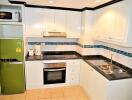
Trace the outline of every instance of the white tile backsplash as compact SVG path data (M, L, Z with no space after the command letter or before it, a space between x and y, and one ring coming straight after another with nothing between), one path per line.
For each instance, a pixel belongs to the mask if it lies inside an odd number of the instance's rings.
M82 53L80 54L85 55L98 55L99 54L98 50L100 50L99 47L97 51L97 48L83 48Z
M76 45L46 45L42 47L42 51L76 51Z
M78 39L64 38L28 38L28 42L77 42L78 40Z
M131 68L132 68L132 58L130 57L128 57L124 55L114 52L104 49L100 49L100 54L106 57L111 58L111 54L113 54L113 60L117 61L118 62ZM127 52L132 53L132 48L127 48L115 45L111 44L109 44L101 42L96 42L96 44L104 45L110 47L120 50L122 50Z
M76 51L76 45L45 45L45 43L40 44L42 45L42 50L40 51ZM77 39L72 39L68 38L70 39L66 38L28 38L28 40L26 41L31 42L70 42L68 43L73 42L77 42ZM34 46L32 45L28 45L28 49L33 49Z
M124 55L113 52L112 51L101 48L83 48L77 45L48 45L42 44L42 51L76 51L82 55L102 55L106 57L111 58L111 54L113 54L113 60L117 61L118 62L131 68L132 68L132 58L125 56ZM77 39L73 39L59 38L30 38L29 37L28 42L77 42ZM100 42L95 42L95 45L102 45L114 48L120 50L126 51L127 52L132 53L132 48L126 48L119 46L111 44ZM28 45L28 49L32 48L35 46L31 45Z

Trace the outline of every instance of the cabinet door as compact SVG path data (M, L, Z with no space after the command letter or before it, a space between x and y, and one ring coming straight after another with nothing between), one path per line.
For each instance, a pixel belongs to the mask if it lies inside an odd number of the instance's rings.
M66 76L67 79L66 80L68 84L77 85L79 84L80 75L79 77L80 73L80 60L71 60L69 61L68 59L67 63L66 74L67 78Z
M83 60L81 63L80 81L80 84L84 89L91 100L107 100L105 99L106 97L106 91L107 83L107 79L105 79L102 75L89 65L85 62Z
M93 79L94 81L93 77L93 73L92 75L93 68L92 70L90 67L86 62L82 61L81 63L81 67L80 78L80 84L84 89L88 96L91 98L91 97L93 93L94 95L93 90L94 85L92 84L94 84Z
M54 14L55 18L55 31L58 32L65 32L66 31L65 27L66 29L66 11L64 10L55 10L55 16Z
M32 89L39 88L43 86L43 63L39 61L28 61L26 62L25 63L25 69L26 83L26 88L28 89Z
M126 5L125 7L123 3L119 3L115 5L111 6L113 7L108 7L107 10L106 8L103 14L104 15L106 19L105 22L107 37L108 39L116 42L120 42L124 41L125 36L127 29L127 25L128 13L126 9Z
M125 42L125 38L127 37L129 25L129 22L131 18L129 17L131 17L130 13L131 15L130 10L131 9L130 6L132 5L128 4L127 3L131 3L126 1L126 3L126 5L124 1L124 3L119 3L112 8L115 10L115 13L114 13L116 17L114 18L116 18L115 21L115 34L112 34L115 36L112 38L116 37L114 38L119 41L120 39L121 42ZM128 7L125 6L128 5Z
M45 28L45 32L65 32L66 20L66 12L63 10L56 10L50 9L46 9L43 11L44 13L43 12L44 20L43 24Z
M81 12L71 11L67 11L67 34L69 38L80 38L81 30Z
M107 92L107 90L108 80L100 74L100 73L93 69L92 74L93 78L92 76L93 80L93 84L91 86L92 90L91 88L92 92L90 95L91 95L91 99L94 100L106 100Z
M94 24L95 22L94 26L94 30L96 38L97 39L101 38L102 36L103 38L103 34L105 33L105 28L104 24L100 24L104 21L104 18L100 16L102 15L101 12L102 14L102 10L96 10L94 13Z
M47 34L45 32L51 32L56 31L54 30L55 24L54 19L55 21L55 16L54 16L55 14L55 10L51 9L43 9L43 25L45 29L45 30L44 33Z
M24 31L25 36L30 37L42 37L43 31L43 25L42 20L43 16L42 15L42 11L41 13L42 9L40 8L30 8L26 7L25 10L25 16L24 20L25 26L25 33Z
M97 34L98 34L97 36L97 40L99 39L101 41L113 43L117 44L122 43L126 40L128 29L129 25L128 27L129 21L127 20L131 19L128 17L130 17L129 6L126 8L126 6L125 2L123 3L124 2L119 2L119 3L109 6L103 9L96 10L95 13L96 18L95 21L95 27L94 27Z

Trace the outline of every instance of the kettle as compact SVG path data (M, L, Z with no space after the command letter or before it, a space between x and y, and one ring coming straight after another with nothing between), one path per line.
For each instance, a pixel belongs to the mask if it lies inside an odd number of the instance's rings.
M37 56L41 56L41 45L34 45L34 54Z
M34 50L33 49L30 49L28 50L29 56L34 56Z

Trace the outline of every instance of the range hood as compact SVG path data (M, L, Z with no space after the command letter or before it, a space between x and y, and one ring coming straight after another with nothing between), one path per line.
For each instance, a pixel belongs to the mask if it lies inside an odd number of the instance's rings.
M66 32L45 32L43 36L44 37L67 37Z

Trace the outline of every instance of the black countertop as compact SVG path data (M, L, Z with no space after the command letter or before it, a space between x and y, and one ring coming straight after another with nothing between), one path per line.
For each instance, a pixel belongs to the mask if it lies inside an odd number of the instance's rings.
M75 59L80 59L83 57L81 55L76 52L72 51L57 51L53 52L55 51L51 51L49 52L42 52L42 56L28 56L27 54L26 59L26 61L30 61L41 60L62 60Z
M100 65L107 65L111 60L103 56L99 55L94 55L96 56L85 56L83 57L84 61L90 65L91 66L97 71L109 80L111 81L112 80L116 80L125 79L132 78L132 69L129 68L117 62L113 61L112 62L112 66L116 66L126 71L125 73L119 73L107 74L105 73L101 70L99 68Z
M104 63L107 62L111 62L109 61L111 60L105 57L100 55L86 56L82 56L78 53L74 51L50 51L46 52L42 52L42 56L28 56L27 54L26 59L26 61L30 61L45 60L62 60L77 59L82 59L91 66L97 71L109 80L114 80L125 79L132 78L132 69L129 68L121 64L114 61L113 60L112 65L120 67L120 68L125 70L128 73L123 74L125 73L117 74L107 74L100 70L98 66L100 66L100 63L102 64L102 63L106 64ZM105 62L100 62L102 60L105 61Z

